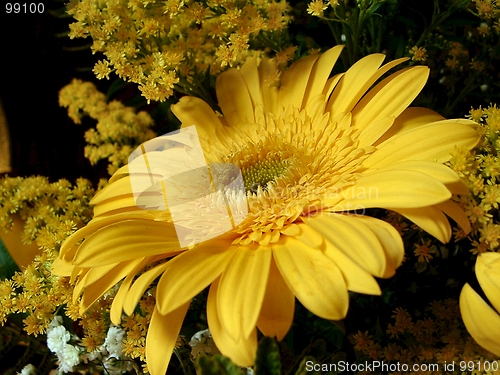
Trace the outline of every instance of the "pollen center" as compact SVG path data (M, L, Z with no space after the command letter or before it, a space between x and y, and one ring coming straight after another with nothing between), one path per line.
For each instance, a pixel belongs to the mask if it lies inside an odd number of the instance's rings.
M283 142L282 138L275 136L271 136L256 142L249 142L242 146L236 145L239 149L226 157L223 161L238 166L241 171L244 182L245 189L248 194L256 194L259 190L265 192L271 190L270 183L284 184L286 180L289 184L288 178L290 178L302 158L302 152L296 148Z
M264 190L266 190L267 184L284 175L287 171L290 165L289 160L264 159L266 160L260 160L253 163L242 168L242 173L246 191L256 193L259 186Z

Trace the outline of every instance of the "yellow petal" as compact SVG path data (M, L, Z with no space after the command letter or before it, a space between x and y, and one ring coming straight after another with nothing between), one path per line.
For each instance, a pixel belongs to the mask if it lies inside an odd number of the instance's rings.
M142 212L146 211L142 209L137 206L136 200L132 193L127 195L123 195L113 198L107 199L99 203L94 206L94 219L98 219L115 215L123 213Z
M392 125L394 121L394 117L385 117L372 122L361 132L358 139L359 141L358 146L360 148L373 145Z
M360 266L370 274L381 278L385 274L386 268L386 258L384 250L373 230L356 216L351 216L332 213L326 213L307 220L307 224L323 235L325 239L342 252L354 262Z
M118 291L114 297L110 311L110 318L111 322L115 325L120 325L121 321L122 314L123 308L123 304L127 295L127 293L130 287L131 282L133 281L134 277L128 277L131 275L128 275L119 287Z
M442 164L430 161L418 160L412 160L408 161L404 161L400 162L387 166L382 169L378 169L377 171L398 170L411 170L420 172L428 175L434 178L440 182L444 184L455 182L460 180L459 176L452 170L448 167ZM365 174L369 174L371 170L367 170Z
M323 53L315 63L312 69L307 85L302 104L302 108L306 107L310 101L318 95L324 93L325 86L332 71L333 67L338 59L344 47L345 46L340 45L332 48Z
M70 276L72 272L74 267L70 261L68 261L58 258L56 258L52 264L51 273L58 276L66 276L66 277Z
M298 236L303 233L300 225L293 223L280 230L281 233L287 236L291 236L294 237Z
M140 258L139 259L121 263L105 274L96 282L86 286L85 290L80 303L80 312L82 313L86 310L99 298L122 279L133 271L136 267L144 259Z
M258 328L265 336L274 337L278 340L282 340L289 330L293 322L295 298L292 292L287 286L276 265L274 259L271 263L270 270L262 306L257 323Z
M90 268L84 268L74 267L72 272L70 276L70 282L71 284L75 283L77 279L80 279L84 277L89 270L90 272Z
M419 107L412 107L406 109L397 117L389 130L380 138L374 143L377 145L392 137L403 133L416 127L443 120L445 118L430 109Z
M470 221L468 217L460 206L456 203L451 200L435 205L435 207L442 211L456 222L463 230L467 235L471 230L471 226Z
M371 77L376 73L386 56L382 54L371 54L359 60L351 67L347 71L337 85L334 90L327 105L327 110L331 111L333 118L340 113L350 112L352 109L373 83Z
M180 99L178 103L171 106L171 109L174 114L182 123L182 127L186 127L195 125L204 153L209 154L212 149L218 150L224 148L224 140L227 139L225 128L220 119L215 113L213 109L203 100L195 97L185 96ZM217 142L212 142L215 135L217 138Z
M275 113L278 109L278 101L279 91L275 83L276 78L277 80L278 71L275 59L270 59L264 58L260 63L258 68L259 76L259 81L262 94L262 98L265 112L270 113Z
M107 226L121 221L135 219L153 220L153 216L147 211L142 210L135 212L125 212L110 216L92 219L88 224L74 233L63 242L60 252L60 258L69 259L66 254L72 250L82 239L89 236L98 230ZM144 221L142 225L146 225L147 221Z
M125 196L129 195L133 193L131 184L129 178L122 178L117 180L113 183L108 185L98 192L95 195L90 202L90 204L95 205L109 199Z
M252 101L254 108L263 108L263 101L260 87L258 69L257 65L257 61L255 57L251 57L246 60L245 64L241 67L240 71L244 80Z
M132 315L134 310L138 303L140 299L144 294L146 290L150 285L157 277L163 273L168 266L168 262L155 266L155 267L145 272L135 281L126 294L126 298L123 303L123 309L127 315Z
M204 101L196 97L189 96L185 96L180 99L178 103L171 106L171 109L174 114L181 122L184 128L185 127L196 125L197 131L200 135L205 134L213 134L217 132L217 127L223 127L218 117L210 106Z
M377 237L382 247L385 254L386 264L386 268L384 274L379 277L386 278L392 277L395 273L397 268L402 264L404 257L404 244L400 235L394 227L386 222L369 216L356 217L356 218L367 225Z
M299 224L296 226L300 229L300 233L296 233L293 237L297 238L308 246L314 248L321 248L324 242L324 238L323 233L319 232L312 227L305 224Z
M344 277L348 290L353 292L374 295L380 295L381 291L379 286L375 279L364 269L357 264L348 257L334 245L329 241L325 241L325 247L324 254L338 266Z
M475 272L479 283L486 296L495 309L500 313L500 253L482 253L477 258Z
M154 258L148 257L143 259L143 261L137 264L135 268L129 273L121 284L119 289L113 299L112 305L110 311L110 318L112 323L116 325L120 324L122 314L123 306L131 285L137 274L146 266L154 261Z
M409 161L404 161L386 166L382 169L378 169L378 171L397 170L406 170L420 172L425 174L435 179L445 185L452 194L468 194L469 191L458 175L450 168L442 164L434 162L422 160L411 160ZM364 173L366 174L370 174L370 169Z
M424 66L417 66L405 69L397 72L388 77L378 84L363 97L352 112L353 114L353 126L359 129L364 129L370 124L388 117L395 118L403 112L421 91L427 80L429 73L429 68Z
M325 107L325 95L321 93L310 99L305 107L305 112L309 116L311 120L311 124L313 128L326 133L328 131L329 121L329 113L325 113L324 109Z
M119 264L111 264L103 266L90 268L87 273L79 279L73 291L73 303L78 298L85 287L97 281L114 269Z
M282 77L281 84L279 91L279 103L285 104L288 106L293 107L298 109L302 109L302 105L306 92L308 83L315 63L318 59L320 55L312 55L301 59L292 64Z
M95 232L103 226L97 223L97 220L91 220L88 224L74 233L70 236L62 243L61 248L59 252L59 257L68 261L72 261L75 253L78 248L77 244L84 238L90 235ZM102 221L102 223L105 223L104 226L114 223L117 221L119 221L114 218L107 218L106 221ZM71 251L72 255L68 256Z
M121 167L116 171L115 172L108 181L110 183L111 183L119 179L128 175L129 174L128 165L125 165Z
M439 240L443 243L449 242L452 233L450 224L448 220L441 210L432 205L427 207L413 208L393 208L391 209L399 213Z
M147 334L146 341L146 359L148 370L151 375L165 375L173 351L175 347L180 330L185 316L189 306L189 303L186 304L166 315L161 315L156 308L153 312Z
M60 250L59 257L61 259L65 261L66 262L70 262L73 266L73 260L79 246L75 245L70 247L63 248L65 242L63 242L63 245ZM68 238L70 238L78 233L78 231L73 234L73 235Z
M463 321L469 333L480 346L500 357L500 315L496 312L471 288L467 283L463 288L460 297L460 309Z
M80 267L92 267L121 262L135 258L162 254L171 255L178 253L181 249L176 234L174 226L168 223L134 220L127 220L114 223L100 229L86 238L79 248L75 256L74 263Z
M328 79L326 83L324 88L323 93L325 96L325 98L328 98L344 75L344 73L340 73Z
M264 297L268 278L272 254L270 248L262 246L256 248L252 246L251 248L239 248L234 254L229 267L225 270L220 279L217 296L217 308L219 320L223 329L236 341L242 338L247 338L254 331Z
M218 103L226 119L230 126L238 127L244 124L255 123L254 108L252 100L244 79L240 71L234 69L230 69L218 75L216 82L216 90Z
M220 276L235 253L235 247L231 246L230 241L215 239L200 244L171 260L160 280L157 287L157 302L159 311L163 314L167 313L190 300L204 289L215 279Z
M355 185L346 189L340 193L345 199L332 209L338 212L340 211L361 210L368 208L414 208L428 206L443 202L451 198L451 193L444 185L435 179L417 171L403 170L382 170L369 174L360 176Z
M281 241L273 245L273 256L280 272L288 286L300 302L310 311L316 315L325 319L340 320L346 316L348 307L348 292L343 276L336 264L323 254L321 250L311 248L299 240L285 236Z
M212 335L215 344L222 354L228 357L236 364L240 366L252 366L254 363L257 347L257 333L255 328L248 338L241 337L239 341L235 341L229 333L222 328L218 314L217 306L219 279L216 279L212 284L210 288L207 303L207 317L208 325Z
M377 146L377 150L364 161L363 165L368 168L382 168L398 162L410 160L422 160L435 161L443 163L449 160L456 147L464 147L469 149L475 146L479 139L479 133L469 124L475 124L471 121L467 120L447 120L420 126L414 128L391 138Z

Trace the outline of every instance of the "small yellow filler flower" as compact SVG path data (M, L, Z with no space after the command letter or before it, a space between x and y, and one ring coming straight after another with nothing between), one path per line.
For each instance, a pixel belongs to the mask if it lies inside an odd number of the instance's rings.
M346 317L350 291L378 296L381 291L374 277L391 278L403 260L404 250L401 237L390 224L364 214L369 208L383 208L398 212L443 242L450 240L451 228L445 213L467 231L470 227L466 215L450 198L452 194L469 192L456 174L442 163L448 161L455 147L472 148L478 141L478 134L471 120L448 120L425 108L407 108L425 85L429 72L427 67L417 66L401 70L380 80L391 69L407 59L401 59L382 65L385 55L373 54L360 60L346 72L329 77L342 49L340 45L324 53L306 57L294 63L281 77L275 61L249 59L240 70L230 69L218 76L216 90L222 117L200 98L184 96L172 109L184 128L195 126L206 162L231 164L238 167L244 180L245 193L231 197L247 208L246 218L226 233L190 246L180 246L172 216L179 206L163 209L142 209L137 206L131 188L132 171L126 166L115 172L108 185L94 197L94 219L67 240L54 267L56 273L73 277L76 282L74 298L81 296L81 308L86 309L109 289L123 279L112 306L111 320L118 325L122 313L131 314L140 298L156 279L156 305L146 339L146 358L149 371L154 375L164 374L191 299L210 285L206 315L213 339L220 352L241 366L252 366L257 344L257 329L265 335L282 340L292 324L295 298L314 314L325 319L338 320ZM207 208L226 204L214 201L195 205L185 213L184 227L194 226ZM185 149L176 149L179 155L188 154L187 140ZM167 168L176 167L166 156ZM214 224L207 215L205 228Z
M486 296L491 304L491 306L467 283L463 288L460 297L460 307L462 318L467 329L470 334L478 344L495 355L500 356L500 253L490 252L480 254L477 258L475 269L477 279Z

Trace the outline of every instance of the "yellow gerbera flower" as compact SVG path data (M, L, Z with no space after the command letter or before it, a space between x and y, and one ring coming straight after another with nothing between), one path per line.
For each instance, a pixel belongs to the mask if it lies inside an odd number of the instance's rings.
M222 116L218 115L202 99L184 96L172 109L184 128L195 125L207 163L224 163L238 166L243 176L247 195L234 195L232 200L245 199L248 210L245 220L226 233L188 247L181 247L170 209L140 209L130 186L135 173L125 166L111 178L111 184L95 196L94 219L65 242L55 269L76 279L75 298L81 295L81 308L85 309L114 285L124 279L113 302L111 320L119 324L122 311L131 314L141 296L158 277L155 312L152 316L146 343L147 368L155 375L164 373L191 299L209 285L207 317L214 341L221 352L241 366L253 364L257 341L257 327L264 335L283 339L292 324L295 298L318 317L335 320L344 319L348 308L348 291L377 295L382 293L374 277L390 278L402 261L404 253L403 243L397 231L387 223L364 214L366 209L379 207L399 212L442 241L447 242L452 234L447 215L469 231L468 218L450 198L453 193L468 193L453 171L441 164L449 159L456 146L471 148L479 141L477 131L469 120L446 120L436 113L422 108L407 108L423 87L428 77L429 68L420 66L403 69L374 84L391 69L406 59L401 59L382 65L384 54L372 54L360 60L345 73L329 77L342 49L339 45L320 55L309 56L294 63L281 77L275 61L250 59L240 70L231 69L218 76L216 90ZM185 228L200 224L195 220L197 214L211 227L206 208L214 209L226 203L208 202L186 210ZM192 144L192 138L184 142L186 155ZM166 156L167 167L176 168L170 157ZM152 156L157 159L163 154L159 151Z
M482 253L477 257L475 270L478 281L483 291L493 307L492 307L467 283L463 288L460 297L460 309L464 323L469 333L479 345L494 354L500 356L500 253Z

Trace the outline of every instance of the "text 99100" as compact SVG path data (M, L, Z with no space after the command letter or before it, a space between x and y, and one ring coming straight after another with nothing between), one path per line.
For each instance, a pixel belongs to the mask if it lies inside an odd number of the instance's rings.
M5 3L5 12L8 14L40 14L45 12L45 8L43 3Z

